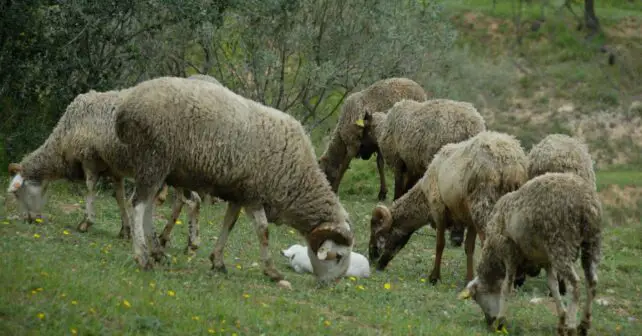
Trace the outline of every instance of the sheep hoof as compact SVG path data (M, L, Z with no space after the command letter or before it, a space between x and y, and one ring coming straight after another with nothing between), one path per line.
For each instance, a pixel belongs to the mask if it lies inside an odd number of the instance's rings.
M121 227L121 230L119 231L118 238L124 239L127 240L131 239L131 231L129 227Z
M292 287L290 282L286 280L281 280L278 282L278 286L282 288L286 288L287 289L292 290Z
M77 230L80 232L87 232L88 230L93 224L92 222L86 219L85 219L77 226Z
M159 239L159 243L161 247L166 248L169 246L169 239L164 237L165 236L161 236Z
M387 191L380 191L378 195L378 200L381 201L385 201L387 196Z
M163 261L163 260L167 261L168 264L169 262L169 255L168 255L161 250L156 250L151 253L153 260L159 263Z
M429 277L429 281L432 285L436 285L437 283L440 279L440 275L437 275L433 273L431 273L431 275Z
M199 247L198 245L194 245L190 244L185 248L184 253L187 255L192 256L196 255L196 251L197 251Z

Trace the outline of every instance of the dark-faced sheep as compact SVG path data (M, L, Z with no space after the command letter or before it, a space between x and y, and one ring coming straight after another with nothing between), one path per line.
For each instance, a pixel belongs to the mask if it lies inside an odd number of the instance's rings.
M548 172L557 172L561 173L565 172L574 173L583 178L596 190L596 180L593 165L593 161L589 152L587 145L575 138L564 134L550 134L532 147L528 155L529 163L528 171L530 179ZM517 274L515 278L515 285L518 287L522 286L525 281L525 275L527 274L532 277L536 276L540 273L541 267L530 263L526 263L518 268ZM566 292L564 280L560 280L559 285L560 293L564 296Z
M318 165L312 145L301 124L289 115L238 95L222 86L205 82L173 77L162 77L143 82L134 87L131 94L117 107L116 132L120 140L130 145L135 154L135 181L133 237L134 256L141 267L153 267L148 246L152 242L152 255L157 259L164 253L151 237L153 200L154 193L166 179L168 184L214 195L228 202L222 231L210 256L214 269L224 271L223 248L242 208L252 217L260 243L260 257L264 274L276 281L283 281L283 276L275 269L268 247L268 215L274 211L279 220L298 230L307 239L309 256L318 281L325 282L342 277L348 268L353 241L349 217Z
M340 183L352 159L356 157L362 144L363 128L356 124L357 120L363 120L367 111L372 112L384 112L391 108L396 102L405 99L420 101L426 101L426 94L423 88L415 82L406 78L389 78L378 81L361 91L350 94L346 99L342 107L338 122L335 127L326 149L319 159L319 164L331 185L334 192L338 193ZM384 163L383 158L379 152L377 158L377 164L380 180L380 190L378 200L385 200L387 193L384 171ZM371 157L365 155L360 158L367 160Z
M482 250L482 255L476 271L477 275L458 296L463 299L473 298L482 309L488 325L498 330L505 328L507 308L506 299L510 293L518 266L527 261L541 265L545 268L559 317L558 335L575 335L578 305L580 296L579 277L574 268L575 261L580 257L587 285L587 299L579 329L579 335L587 335L591 322L592 302L596 294L597 269L601 256L601 205L598 194L590 183L574 173L546 173L528 181L518 190L505 195L496 203L487 226L487 237ZM558 279L564 279L571 287L571 299L567 309L563 303L558 288Z
M409 192L393 203L392 211L382 205L378 205L373 211L371 219L371 232L369 256L378 269L384 269L389 262L408 241L412 234L420 227L429 224L437 229L436 255L433 269L428 280L434 284L440 279L440 267L445 241L444 234L447 229L466 230L465 251L467 258L466 282L473 278L473 258L476 238L478 234L483 245L485 234L485 225L496 201L503 195L520 187L527 179L527 158L518 140L507 134L489 131L484 131L465 141L445 145L438 151L423 177Z

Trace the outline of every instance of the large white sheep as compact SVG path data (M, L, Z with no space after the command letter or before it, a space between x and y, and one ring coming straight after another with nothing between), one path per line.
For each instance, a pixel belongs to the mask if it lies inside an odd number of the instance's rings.
M448 229L466 230L465 251L467 258L466 282L473 278L473 258L477 234L484 243L486 221L496 201L503 195L520 187L527 179L527 158L518 140L507 134L489 131L484 131L464 141L443 146L435 156L421 180L406 194L394 202L391 209L378 204L372 212L369 254L371 263L376 263L377 269L383 270L390 261L406 244L415 231L426 224L430 224L437 229L436 255L429 281L434 284L440 279L440 266L445 243L444 232Z
M133 228L133 243L135 260L144 268L153 266L147 244L153 243L152 255L157 259L162 256L162 251L151 235L152 227L151 213L154 193L165 180L171 185L212 194L228 202L222 231L210 256L214 269L224 271L223 248L242 208L252 217L260 243L260 257L264 273L274 280L280 281L284 278L275 268L268 249L268 220L265 212L298 230L308 241L308 251L317 279L321 282L337 279L344 275L349 265L353 239L348 215L317 164L313 147L301 124L289 115L238 95L223 86L205 82L173 77L162 77L140 83L132 89L132 93L117 107L116 132L120 140L128 144L135 153L135 170L136 190L133 201L135 214Z
M405 78L389 78L377 81L362 91L351 93L346 99L341 109L341 113L326 149L319 159L319 164L331 185L334 192L338 193L340 183L351 161L358 154L363 136L363 129L354 123L364 118L366 112L384 112L391 108L395 103L403 99L422 101L426 100L426 94L423 88L412 80ZM377 164L380 180L380 191L377 199L382 200L386 199L387 189L385 179L383 158L379 152L377 158ZM371 156L360 156L366 160Z
M482 251L482 255L476 271L477 275L460 294L461 299L473 298L482 309L488 325L500 330L505 327L507 310L506 299L510 293L518 267L525 262L533 262L545 268L559 317L558 335L574 335L576 331L577 310L580 296L579 278L573 265L579 256L587 283L587 299L579 329L579 335L587 335L591 321L592 302L596 294L597 269L601 256L601 204L596 190L583 178L573 173L546 173L530 180L516 191L508 193L497 201L487 225L487 236ZM567 309L563 303L558 288L558 279L563 279L570 284L572 296Z

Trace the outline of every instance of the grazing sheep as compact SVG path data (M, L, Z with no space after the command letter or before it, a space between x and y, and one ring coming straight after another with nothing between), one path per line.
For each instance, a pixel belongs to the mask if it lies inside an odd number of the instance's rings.
M241 96L220 85L174 77L162 77L139 83L117 109L116 130L119 139L130 146L134 152L136 190L133 200L134 209L133 238L134 257L143 268L153 267L147 247L151 239L153 257L157 260L164 255L159 245L151 236L154 191L165 181L170 185L211 194L228 202L222 231L210 256L212 269L224 272L223 251L227 239L243 207L252 218L260 243L260 256L264 274L276 281L283 282L283 276L277 271L269 254L268 219L277 218L300 232L308 241L308 252L317 279L321 282L337 279L344 275L349 265L353 241L349 217L318 166L312 145L301 124L291 116Z
M122 222L119 237L127 239L130 235L130 210L125 198L124 178L133 175L133 168L129 158L131 153L127 147L118 141L114 128L115 116L115 108L131 90L126 89L118 91L97 92L93 90L79 95L71 102L46 141L39 148L27 155L19 164L13 163L8 166L12 181L8 190L14 193L27 212L27 218L30 222L40 217L45 201L44 195L48 181L64 178L74 181L85 179L87 187L85 216L78 226L79 231L86 232L95 221L94 201L96 183L101 176L108 176L113 180L116 200L119 207ZM192 201L190 208L188 250L198 249L199 240L198 233L198 208Z
M471 103L442 99L435 99L422 102L411 100L403 100L397 103L387 112L366 113L363 121L357 121L357 125L363 125L364 133L359 155L368 157L376 151L380 153L386 164L394 168L395 186L393 199L396 200L409 190L422 177L437 151L445 144L460 142L486 130L485 121ZM463 231L451 230L450 240L454 246L460 246L463 241Z
M440 279L440 268L443 251L445 246L444 231L448 229L466 230L465 251L467 258L466 282L473 278L473 259L476 235L479 234L482 245L485 238L485 227L490 213L497 199L506 193L518 189L527 179L527 158L518 140L507 134L489 131L484 131L464 141L445 145L438 151L421 180L407 193L393 203L391 210L383 205L376 206L372 213L369 251L370 261L376 263L377 269L383 270L400 249L404 247L414 232L428 223L437 230L436 255L433 269L428 279L434 284Z
M355 124L356 121L364 118L366 111L373 112L380 112L387 111L397 102L403 99L426 101L426 94L423 88L415 82L406 78L389 78L376 82L364 90L350 94L344 102L338 122L334 129L332 136L325 151L319 159L319 164L331 185L334 192L338 193L339 185L350 162L359 152L363 135L363 128ZM385 200L387 192L385 180L383 158L379 152L377 158L377 166L380 178L380 190L378 200ZM362 156L363 160L368 160L370 156Z
M519 189L500 198L494 208L487 226L487 238L482 249L482 255L476 271L477 275L460 294L460 299L473 298L483 310L487 324L499 330L505 328L507 307L505 300L510 293L518 265L526 261L531 261L543 266L548 276L548 283L554 298L559 318L558 335L576 334L576 321L580 294L579 278L573 265L579 256L587 283L587 299L579 329L579 335L587 335L591 321L592 302L596 294L597 276L596 272L601 256L601 204L596 190L584 178L572 173L546 173L530 180ZM565 279L571 286L571 299L567 310L562 301L558 288L558 279Z
M557 172L561 173L565 172L574 173L586 180L596 189L596 182L593 161L586 145L577 139L564 134L551 134L532 147L528 155L529 163L528 173L530 179L548 172ZM528 263L519 266L515 279L515 287L521 287L525 281L525 275L527 274L532 277L538 276L542 267ZM565 295L566 291L564 280L560 279L559 284L559 288L561 295Z
M307 254L307 247L298 244L294 244L287 249L281 251L281 255L289 259L290 266L298 273L312 273L313 271L310 259ZM352 276L362 278L366 278L370 276L370 266L367 258L361 254L351 251L351 261L345 276Z

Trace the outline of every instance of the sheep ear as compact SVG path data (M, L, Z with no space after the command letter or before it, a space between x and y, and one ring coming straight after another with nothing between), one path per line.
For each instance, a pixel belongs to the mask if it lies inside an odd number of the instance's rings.
M390 210L384 205L378 204L374 209L371 216L371 230L375 231L384 230L390 230L392 223L392 216Z
M466 287L466 288L459 293L458 298L459 299L463 300L472 298L474 296L477 289L478 282L478 278L474 278Z
M10 163L8 166L8 171L10 175L11 176L13 177L15 175L22 172L23 169L21 165L16 163Z

